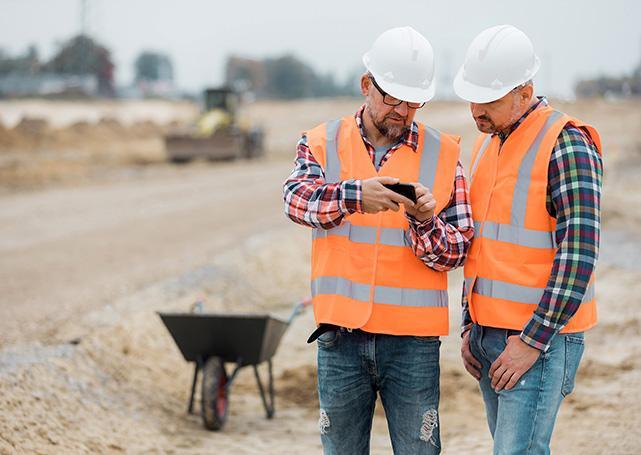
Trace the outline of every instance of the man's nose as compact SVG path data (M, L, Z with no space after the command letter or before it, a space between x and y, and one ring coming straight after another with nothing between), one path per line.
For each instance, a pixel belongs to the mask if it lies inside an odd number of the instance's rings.
M409 109L407 102L403 101L399 105L395 106L394 110L398 115L404 117L408 115Z
M473 117L477 117L481 116L484 112L483 108L481 104L474 103L470 103L470 109Z

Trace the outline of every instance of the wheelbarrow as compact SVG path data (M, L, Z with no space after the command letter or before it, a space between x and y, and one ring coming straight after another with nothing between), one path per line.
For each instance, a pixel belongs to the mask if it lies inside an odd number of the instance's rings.
M274 415L274 395L272 365L272 358L276 351L283 335L291 322L311 301L304 301L295 305L288 320L284 321L267 315L235 315L196 313L158 313L174 340L186 361L194 362L195 366L187 413L193 414L194 399L200 371L202 373L201 396L201 415L206 428L213 431L218 431L224 426L228 413L230 388L240 368L247 366L252 366L267 418L271 419ZM265 388L258 371L258 365L267 361L268 371L268 382ZM232 363L231 371L225 363Z

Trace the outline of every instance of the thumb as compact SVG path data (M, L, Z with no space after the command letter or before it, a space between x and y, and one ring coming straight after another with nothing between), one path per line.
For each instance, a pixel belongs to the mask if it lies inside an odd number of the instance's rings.
M382 184L396 184L400 182L400 180L401 179L392 177L386 176L380 176L382 177L377 177L378 182Z

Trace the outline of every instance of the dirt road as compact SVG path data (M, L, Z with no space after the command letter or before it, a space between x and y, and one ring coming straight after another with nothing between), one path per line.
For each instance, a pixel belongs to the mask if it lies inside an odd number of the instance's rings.
M287 331L275 359L277 410L275 420L265 419L251 371L241 371L233 385L229 421L221 434L204 431L199 417L185 413L192 368L186 364L155 313L159 311L186 311L196 298L204 297L206 312L265 312L286 316L292 303L308 293L309 263L309 230L289 223L282 213L280 184L291 169L291 143L302 128L353 109L346 100L319 103L266 103L253 113L268 128L271 161L176 167L159 164L142 167L129 164L90 184L73 181L33 192L0 192L0 454L28 453L57 454L81 453L272 454L320 453L315 375L315 348L304 343L314 323L309 311ZM633 234L641 217L639 174L641 170L641 144L638 137L639 103L585 103L565 107L597 125L603 136L606 153L603 238L597 288L600 325L587 333L585 355L578 374L577 387L561 408L552 443L553 454L637 454L641 445L641 403L636 398L641 390L641 267L641 240ZM445 454L491 454L491 442L477 385L460 364L458 331L461 273L457 270L450 279L450 337L444 337L441 352L441 435ZM449 104L428 110L423 114L440 129L465 132L463 142L466 153L475 133L465 105ZM376 412L372 434L372 454L392 453L383 413Z
M197 267L212 259L221 249L229 247L243 237L287 223L282 213L280 188L272 183L285 178L288 169L281 162L225 164L217 167L195 166L177 170L169 169L126 179L116 184L103 184L0 197L0 336L1 344L38 340L44 342L63 341L70 335L59 331L60 322L92 309L99 308L119 297L131 293L149 284ZM260 224L248 221L260 219Z

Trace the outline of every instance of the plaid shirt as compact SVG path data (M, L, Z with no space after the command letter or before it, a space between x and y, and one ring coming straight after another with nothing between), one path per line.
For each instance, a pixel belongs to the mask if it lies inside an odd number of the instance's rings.
M307 139L304 135L298 143L294 169L284 184L285 213L293 221L302 225L324 229L330 229L341 224L344 217L357 212L363 213L362 206L362 185L360 180L349 179L336 183L325 183L324 171L312 154L307 144ZM438 271L446 271L461 266L466 258L467 250L473 236L473 225L467 184L462 165L458 162L452 195L446 208L437 216L425 221L421 222L406 214L409 224L409 229L413 253L429 267ZM418 144L418 125L413 122L405 137L390 148L381 160L381 167L400 146L404 144L416 151ZM366 136L362 121L364 106L354 115L367 150L373 163L375 159L375 149Z
M526 344L546 352L554 336L563 328L578 309L595 267L598 254L600 223L600 206L602 171L602 159L592 142L582 130L567 124L561 132L553 149L548 170L548 185L546 207L549 214L557 220L555 235L558 246L549 280L543 295L532 317L525 326L520 337ZM515 130L532 111L549 103L542 97L511 128L507 135L499 134L502 144L508 135ZM463 325L465 331L472 323L464 289L463 296Z

